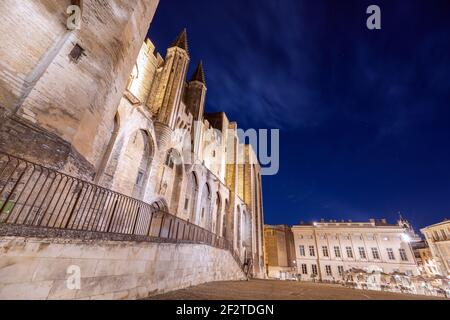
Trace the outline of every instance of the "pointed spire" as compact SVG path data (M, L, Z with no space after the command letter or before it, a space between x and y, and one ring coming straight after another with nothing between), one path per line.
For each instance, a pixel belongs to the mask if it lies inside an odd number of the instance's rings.
M200 61L198 65L191 78L191 81L198 81L206 85L204 70L202 61Z
M185 50L187 53L188 51L188 45L187 36L187 32L186 27L178 36L176 40L174 41L170 47L178 47Z

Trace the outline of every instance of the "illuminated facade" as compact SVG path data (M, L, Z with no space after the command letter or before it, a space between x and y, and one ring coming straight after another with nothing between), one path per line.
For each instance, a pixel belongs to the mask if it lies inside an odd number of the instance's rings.
M268 277L274 279L290 279L294 277L297 271L293 234L291 228L285 225L273 226L266 225L264 228L264 243L266 272Z
M127 88L119 105L114 124L110 129L112 133L108 149L104 156L97 180L103 186L157 205L162 209L232 241L243 262L252 259L254 276L264 276L263 239L263 215L260 165L251 146L240 143L237 134L237 124L230 121L224 113L208 114L204 112L207 88L203 65L199 63L190 79L186 80L190 59L186 29L183 30L167 51L165 59L155 51L153 43L148 39L143 45L128 81Z
M425 235L431 254L431 255L437 266L438 270L440 274L446 276L450 276L450 220L446 220L442 222L425 228L420 231Z
M433 277L440 274L436 261L433 257L432 252L430 248L425 241L420 241L412 244L415 256L418 266L421 275L425 275L429 277Z
M370 272L375 270L390 274L396 272L418 276L419 272L410 243L413 239L410 234L411 230L405 227L400 220L398 224L389 224L384 220L373 220L369 222L362 223L354 222L341 222L333 221L299 225L292 228L294 236L298 273L301 274L301 279L306 281L314 279L325 281L338 281L342 280L345 272L352 269L362 269Z

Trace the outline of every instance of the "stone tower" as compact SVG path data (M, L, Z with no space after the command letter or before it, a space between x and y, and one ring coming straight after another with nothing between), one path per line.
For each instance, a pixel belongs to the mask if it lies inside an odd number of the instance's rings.
M173 129L175 128L176 120L176 116L178 113L184 89L184 80L186 76L190 60L188 48L187 33L185 28L177 38L170 48L168 48L164 66L162 71L161 80L157 92L157 96L155 100L155 110L158 110L157 121Z
M188 108L193 115L194 119L194 128L191 132L192 136L193 146L194 153L198 153L200 148L201 132L200 128L197 128L195 125L198 121L202 121L204 113L206 94L207 90L205 76L201 60L186 87L186 91L185 100Z

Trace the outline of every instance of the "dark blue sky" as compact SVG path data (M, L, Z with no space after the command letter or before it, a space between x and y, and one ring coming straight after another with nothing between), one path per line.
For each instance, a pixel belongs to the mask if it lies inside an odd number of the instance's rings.
M279 128L281 132L281 169L277 176L264 178L265 221L270 224L297 224L300 220L339 219L367 220L372 217L396 220L399 210L418 228L435 223L450 215L450 0L424 0L344 0L162 0L150 31L150 36L162 55L181 29L187 26L191 57L191 72L200 58L204 61L208 87L207 111L224 111L243 128ZM382 9L382 31L369 31L366 27L366 8L377 3Z

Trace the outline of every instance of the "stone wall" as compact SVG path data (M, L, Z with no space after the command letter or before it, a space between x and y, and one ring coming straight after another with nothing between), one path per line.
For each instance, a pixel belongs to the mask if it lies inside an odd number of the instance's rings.
M47 132L53 134L65 142L62 148L69 144L74 151L63 156L67 159L74 158L73 154L81 155L83 167L71 171L79 171L83 177L92 176L100 165L103 157L103 151L109 142L118 105L158 4L158 0L119 0L103 1L83 0L81 29L73 31L67 30L66 23L67 18L66 9L72 2L68 0L44 0L40 1L26 0L2 0L0 4L0 40L2 44L0 51L0 112L11 116L9 126L14 129L14 135L7 135L11 131L1 133L2 148L9 152L22 155L28 159L54 163L57 169L60 165L60 158L35 157L42 149L41 140L45 140ZM34 125L42 130L36 144L29 144L28 132L20 134L21 123L17 122L17 118ZM78 46L84 50L81 58L75 61L71 56L72 50ZM65 163L64 168L77 165L78 161L71 163ZM84 162L88 162L91 168L88 173Z
M0 299L30 299L35 300L56 299L60 300L73 299L104 299L108 300L139 299L204 283L216 281L243 280L244 276L230 252L203 245L150 243L146 242L126 242L103 240L81 240L53 238L31 238L3 236L0 239ZM70 266L79 266L81 271L81 290L71 290L67 288L67 281L70 275L66 272Z

